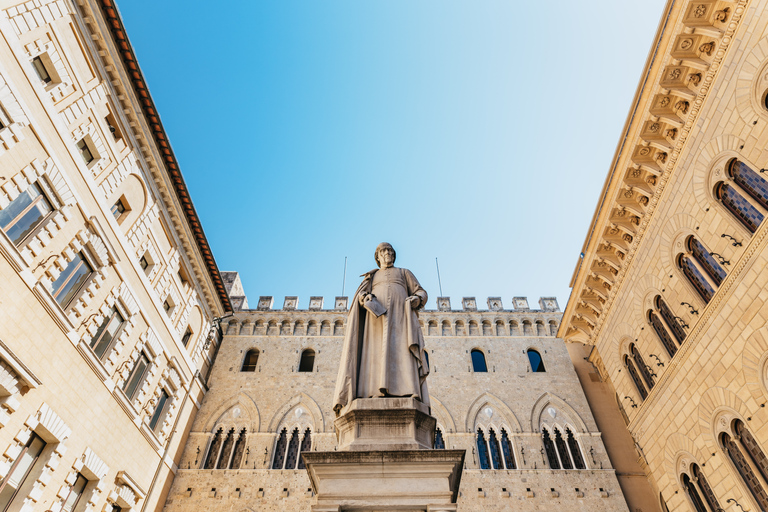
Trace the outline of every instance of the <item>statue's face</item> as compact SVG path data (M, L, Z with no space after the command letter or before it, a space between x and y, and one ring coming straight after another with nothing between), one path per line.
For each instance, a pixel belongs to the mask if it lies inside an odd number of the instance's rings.
M381 264L381 268L389 268L393 266L395 259L395 252L391 246L385 246L379 249L378 258Z

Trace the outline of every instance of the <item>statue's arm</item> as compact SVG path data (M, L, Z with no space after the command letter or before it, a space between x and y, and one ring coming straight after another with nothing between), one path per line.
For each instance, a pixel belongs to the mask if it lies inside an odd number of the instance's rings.
M428 298L427 292L421 286L416 278L410 270L405 269L405 275L407 287L407 292L410 297L418 297L419 301L419 304L413 304L414 309L418 309L426 305Z

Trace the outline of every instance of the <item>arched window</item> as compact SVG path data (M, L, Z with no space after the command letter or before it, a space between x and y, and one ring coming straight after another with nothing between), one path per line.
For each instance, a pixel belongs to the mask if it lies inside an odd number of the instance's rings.
M634 366L634 364L627 354L624 357L624 364L641 397L643 400L647 397L648 393L643 383L637 370Z
M567 443L574 465L575 469L586 469L586 466L584 462L578 442L570 429L571 428L566 428Z
M230 428L225 435L223 429L219 428L214 435L203 467L205 469L239 469L246 441L246 429L244 428L237 433L234 428Z
M493 469L504 469L501 451L496 435L495 431L492 429L490 429L488 442L490 450L491 458L493 465Z
M561 433L559 429L555 428L553 431L555 435L555 444L560 460L563 469L573 469L573 465L565 442Z
M536 324L536 330L537 336L547 336L547 334L543 321L537 319Z
M697 464L692 464L691 471L695 480L698 484L702 492L702 496L709 506L712 511L718 511L722 510L719 503L700 468Z
M437 428L435 432L435 436L434 449L445 449L445 444L442 433L440 428Z
M506 469L516 469L516 465L513 452L512 446L508 435L505 429L501 429L501 442L502 452L504 457Z
M527 355L533 372L546 372L543 362L542 358L538 351L531 349L527 349Z
M657 309L677 340L678 344L682 344L686 336L684 329L678 318L672 311L661 297L662 296L657 296L654 302Z
M496 336L503 336L505 335L504 322L500 321L496 321Z
M659 315L654 310L649 310L648 315L648 319L651 326L659 339L662 343L670 357L674 357L678 347L671 336Z
M315 351L311 349L307 349L302 352L300 360L299 368L298 372L311 372L313 371L315 356Z
M678 264L684 274L706 302L709 302L714 294L715 290L722 282L726 276L726 272L722 267L712 256L702 243L692 236L689 236L686 242L687 253L682 254L678 256Z
M255 372L256 370L259 355L259 351L256 349L250 349L245 355L241 369L241 372Z
M471 355L473 370L475 372L487 372L487 366L485 357L482 351L478 349L474 349L471 351Z
M682 481L685 488L686 493L690 499L694 506L695 512L709 512L706 508L695 486L687 474L682 474Z
M739 219L750 232L755 232L764 218L764 213L757 208L768 209L768 182L760 175L743 162L733 158L726 166L727 175L733 182L720 182L715 186L715 196L723 203L725 207Z
M476 442L476 446L477 446L480 469L490 469L490 463L487 445L484 434L482 429L478 429L477 433Z
M285 451L287 444L287 429L283 428L280 433L275 447L273 460L272 469L282 469L283 467L285 455Z
M287 428L282 429L276 444L273 459L272 469L284 469L288 470L305 469L303 462L300 457L301 453L311 450L312 443L311 436L311 431L308 427L302 434L297 426L292 430L289 441Z
M442 336L451 336L451 323L446 320L445 319L442 323Z
M542 438L550 469L560 469L560 465L555 448L554 444L547 429L545 427L542 431Z
M299 459L297 469L305 469L305 465L303 459L300 457L301 453L312 451L311 450L312 441L311 436L311 431L308 427L304 432L302 441L300 446Z
M747 446L754 446L754 453L750 450L746 450L752 462L762 474L764 470L759 464L755 464L755 459L760 460L765 458L763 452L755 442L751 434L739 419L734 422L734 430L739 439L739 445L735 442L729 433L724 432L719 436L724 450L736 468L747 488L748 488L761 509L768 510L768 494L763 487L747 457L746 458L741 449ZM745 432L749 439L745 441Z
M629 348L634 362L639 370L647 386L649 391L653 388L654 384L653 375L649 367L645 363L635 344L633 342Z

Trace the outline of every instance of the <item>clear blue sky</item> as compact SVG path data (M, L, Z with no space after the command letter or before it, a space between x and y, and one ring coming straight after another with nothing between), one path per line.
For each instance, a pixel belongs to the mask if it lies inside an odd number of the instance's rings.
M325 295L327 307L342 290L344 258L348 257L346 295L354 293L360 274L375 267L372 254L379 241L391 241L398 253L397 265L412 269L430 295L430 309L439 293L434 257L439 258L443 292L459 307L462 296L476 296L481 308L489 296L501 296L509 308L512 296L527 296L533 307L541 296L557 296L563 308L570 292L568 286L665 3L661 0L632 3L613 0L536 2L423 0L258 0L226 2L124 0L119 4L130 37L172 143L220 269L240 272L252 308L260 295L273 295L279 308L285 295L298 295L303 309L312 295Z

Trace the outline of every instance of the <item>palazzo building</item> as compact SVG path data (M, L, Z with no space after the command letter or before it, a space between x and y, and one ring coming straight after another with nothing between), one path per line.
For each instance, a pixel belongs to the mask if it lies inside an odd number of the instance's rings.
M675 511L768 510L768 365L768 222L768 175L768 5L767 1L668 1L571 283L573 290L558 333L595 366L600 382L584 382L588 399L594 386L610 387L639 453L639 461L662 508ZM603 409L592 407L608 446L614 429L603 428Z
M555 298L541 298L538 309L530 309L526 297L515 297L513 308L505 309L499 297L488 298L487 309L479 309L475 298L463 298L460 308L452 309L449 297L439 297L438 310L419 313L431 370L428 380L432 415L437 418L436 448L466 450L458 504L460 510L552 510L629 511L621 487L583 393L566 345L555 336L561 315ZM309 511L315 497L300 454L307 451L334 451L337 445L332 404L348 308L348 297L336 297L333 306L323 310L323 297L310 297L307 309L297 310L298 297L286 297L282 309L272 309L272 297L259 297L256 309L249 309L237 273L223 273L238 311L223 323L225 334L209 383L209 391L194 422L164 510L168 512L195 510Z
M279 310L264 296L251 310L236 272L220 273L113 0L0 0L0 512L39 511L61 512L310 510L314 497L300 453L336 449L331 403L348 306L345 296L324 308L323 297L311 297L305 310L290 296ZM563 313L553 298L542 298L534 309L521 296L505 307L497 296L482 306L472 297L453 307L446 296L420 315L432 372L428 381L437 429L435 448L466 449L458 510L527 510L670 511L768 510L768 236L768 52L768 0L668 0L572 280L573 293Z
M154 511L162 508L188 432L207 389L205 382L219 342L214 320L232 309L225 288L117 12L112 1L35 0L23 2L0 0L0 452L0 512Z

